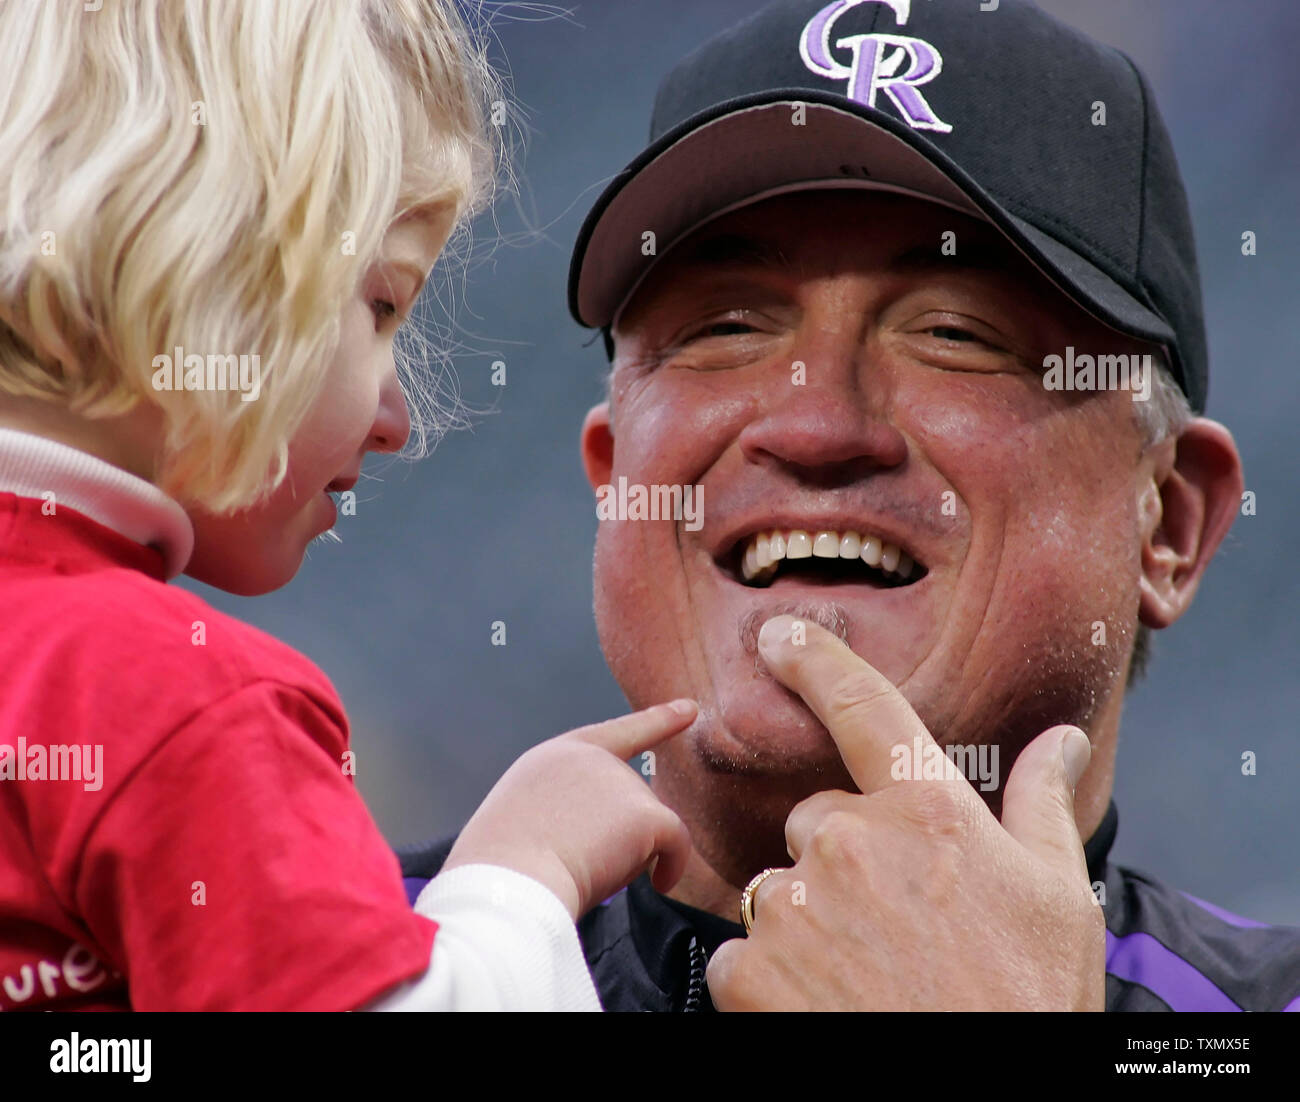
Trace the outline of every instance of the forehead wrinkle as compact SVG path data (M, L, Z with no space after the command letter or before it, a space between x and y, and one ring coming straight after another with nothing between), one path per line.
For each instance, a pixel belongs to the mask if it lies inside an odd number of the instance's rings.
M690 245L678 259L683 264L703 269L747 266L777 269L789 269L792 265L786 254L776 245L767 240L733 232L711 234Z
M988 273L1005 274L1023 282L1023 261L1002 242L980 234L973 243L967 235L956 255L943 253L938 242L905 244L896 252L874 263L863 264L864 256L846 239L830 251L820 250L821 263L817 266L829 271L874 270L887 275L920 276L955 273L970 274ZM683 248L672 260L674 266L691 273L751 268L792 275L806 274L809 259L799 252L793 258L766 233L751 234L738 229L709 234Z
M888 270L908 274L929 274L935 272L965 271L978 272L1016 272L1024 262L996 241L978 240L974 243L964 242L954 255L945 255L938 245L917 245L905 248L893 257L887 264Z
M786 197L758 214L754 207L738 211L670 248L660 259L658 276L651 275L649 286L658 288L647 297L647 286L637 290L610 331L616 335L654 315L654 303L665 282L707 282L710 276L741 275L796 280L851 273L920 283L946 275L984 285L990 290L1020 296L1063 323L1079 309L1032 267L986 223L917 200L903 209L910 212L915 204L917 218L901 220L893 215L898 204L885 200L864 204L856 195L851 206L831 195L813 212L812 227L801 225ZM942 253L940 234L946 227L958 232L956 253ZM862 238L861 231L884 214L892 215L882 222L881 233ZM843 232L827 236L827 218L832 208Z

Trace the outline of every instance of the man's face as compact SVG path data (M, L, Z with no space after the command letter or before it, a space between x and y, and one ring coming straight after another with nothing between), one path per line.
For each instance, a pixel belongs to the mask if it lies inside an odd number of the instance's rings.
M685 521L602 521L595 556L595 606L602 645L613 672L635 707L687 694L700 700L701 719L668 753L715 772L784 774L807 788L849 787L830 737L801 702L771 679L755 656L754 635L767 617L791 611L838 626L851 648L897 684L941 743L999 742L1011 753L1053 721L1086 722L1122 682L1138 606L1141 538L1136 472L1141 443L1128 392L1051 392L1042 385L1043 359L1048 354L1137 352L1142 348L1086 317L1021 259L992 228L923 201L860 191L813 191L766 200L708 225L659 262L618 321L609 428L595 410L584 433L584 453L594 482L702 487L703 525L692 532ZM856 559L808 557L783 563L767 585L746 584L740 564L752 536L795 531L876 538L900 548L917 563L905 585ZM948 230L955 232L955 256L940 250Z

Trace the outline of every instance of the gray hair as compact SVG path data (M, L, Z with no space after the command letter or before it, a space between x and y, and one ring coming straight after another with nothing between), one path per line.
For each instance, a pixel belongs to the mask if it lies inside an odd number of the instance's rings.
M1142 436L1143 447L1147 448L1171 436L1178 436L1194 416L1187 398L1174 376L1167 357L1161 349L1152 354L1153 375L1150 400L1133 403L1137 423Z
M1153 374L1150 399L1144 402L1133 402L1134 411L1144 450L1180 434L1194 418L1188 399L1174 377L1166 355L1162 349L1153 354ZM1151 656L1151 628L1139 623L1136 633L1125 685L1130 689L1144 676Z

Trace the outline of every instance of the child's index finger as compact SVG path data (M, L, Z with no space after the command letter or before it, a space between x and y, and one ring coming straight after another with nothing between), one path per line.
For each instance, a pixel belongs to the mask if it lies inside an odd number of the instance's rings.
M624 760L653 747L684 730L698 715L698 706L694 700L683 698L603 722L576 729L561 737L568 738L598 746Z

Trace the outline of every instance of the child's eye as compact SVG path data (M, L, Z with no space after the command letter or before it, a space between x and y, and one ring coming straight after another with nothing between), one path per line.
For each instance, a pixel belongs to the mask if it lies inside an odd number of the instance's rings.
M391 302L381 299L376 299L371 302L371 309L375 314L377 321L383 322L388 320L397 315L396 306Z

